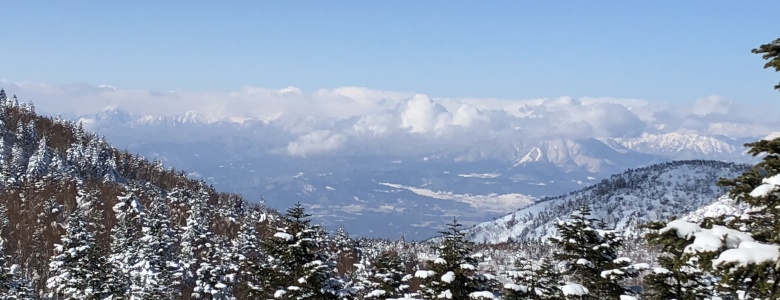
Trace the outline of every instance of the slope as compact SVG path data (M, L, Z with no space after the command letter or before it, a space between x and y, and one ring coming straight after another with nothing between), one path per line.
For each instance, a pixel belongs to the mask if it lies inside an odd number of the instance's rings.
M607 226L622 230L628 235L637 235L637 225L650 220L664 219L685 214L710 203L725 192L714 183L721 177L733 177L746 169L745 165L713 161L692 160L663 163L637 169L630 169L620 174L615 174L599 183L578 191L555 197L543 199L532 205L490 222L479 224L467 230L467 237L474 242L497 243L521 239L540 239L548 237L554 233L554 222L565 217L582 204L589 204L593 210L594 217L604 220Z

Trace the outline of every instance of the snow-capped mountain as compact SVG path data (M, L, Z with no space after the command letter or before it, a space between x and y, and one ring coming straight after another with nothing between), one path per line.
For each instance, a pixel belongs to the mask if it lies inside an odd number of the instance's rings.
M239 193L250 199L265 199L270 207L284 209L299 201L307 206L319 222L331 229L343 225L354 235L393 238L404 235L412 239L424 239L432 236L455 215L466 225L473 225L513 211L538 199L581 189L610 175L624 170L691 156L699 152L701 157L741 161L741 152L728 147L700 147L700 143L670 143L663 139L646 138L644 144L617 139L532 137L518 131L503 135L468 138L446 135L435 137L446 141L445 149L421 135L396 133L382 139L336 135L324 129L301 135L323 126L347 126L336 124L322 124L316 120L283 118L271 119L213 120L203 114L189 113L178 116L131 115L118 109L108 109L98 114L78 117L87 129L104 136L115 145L178 169L189 170L191 176L205 179L219 189ZM658 149L674 146L675 151ZM647 146L657 141L658 147ZM337 151L327 150L339 146Z
M575 192L555 197L541 199L534 204L493 221L476 225L467 231L467 237L474 242L498 243L513 239L544 239L554 233L554 223L565 218L582 204L588 204L593 211L593 217L602 219L608 227L614 227L629 235L638 233L637 225L649 221L685 215L713 202L726 191L716 185L717 179L725 177L733 177L744 171L748 166L738 164L710 161L695 160L664 163L636 169L631 169L620 174L613 175L599 183Z
M723 137L705 136L693 133L684 134L673 132L672 133L656 134L643 133L641 136L633 138L626 138L612 139L615 143L633 151L678 159L694 159L704 157L712 159L717 159L738 160L743 152L743 142Z

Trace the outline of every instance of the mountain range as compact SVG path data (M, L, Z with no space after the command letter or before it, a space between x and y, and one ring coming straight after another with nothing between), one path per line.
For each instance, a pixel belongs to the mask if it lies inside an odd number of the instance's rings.
M206 117L193 113L171 116L134 115L118 109L108 109L100 113L75 117L88 129L103 135L116 146L179 169L190 170L189 176L204 179L221 190L242 194L252 201L264 201L269 207L281 209L299 201L307 206L318 221L332 230L342 225L356 236L423 239L430 237L455 215L466 225L478 224L524 207L545 198L579 190L625 170L680 159L712 159L736 162L750 162L751 158L743 154L742 144L751 140L693 133L644 133L635 137L617 138L540 138L521 134L460 139L456 136L440 138L449 140L446 148L432 148L433 142L412 137L399 137L397 141L387 138L317 155L294 155L297 146L293 133L300 124L276 120L252 119L211 121ZM314 146L324 147L339 142L337 137L323 133L323 137L312 137Z

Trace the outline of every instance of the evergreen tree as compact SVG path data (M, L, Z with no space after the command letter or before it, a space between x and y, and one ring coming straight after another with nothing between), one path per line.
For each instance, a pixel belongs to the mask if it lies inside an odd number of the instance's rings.
M208 195L203 191L201 186L201 191L193 196L189 191L179 189L175 191L171 197L185 200L189 209L186 221L181 235L179 260L182 268L182 272L184 282L189 283L194 283L195 279L195 270L200 266L200 253L205 247L209 240L211 233L209 228L210 216L207 205Z
M738 202L748 204L748 218L734 218L727 226L751 233L753 241L741 244L735 249L725 250L714 263L717 273L721 276L720 289L734 297L742 297L746 299L775 299L780 298L780 262L774 252L780 244L780 138L770 140L762 140L747 144L748 152L754 156L762 156L762 160L740 176L733 179L723 179L718 183L732 188L728 195ZM764 259L755 259L757 255Z
M453 218L453 222L447 225L448 230L440 232L443 240L438 247L438 258L427 262L428 270L420 285L420 294L427 299L445 298L450 299L473 299L472 294L477 295L481 292L491 293L493 288L491 280L484 275L476 273L476 267L478 263L477 256L472 254L472 243L465 239L465 235L460 229L461 225Z
M20 265L12 264L8 261L9 257L5 253L5 241L0 238L0 299L9 300L34 299L35 294L30 287L29 281L22 277L20 273Z
M230 254L224 250L228 247L223 243L209 241L205 244L203 256L195 273L195 287L191 296L195 299L213 299L226 300L235 299L233 295L233 284L236 279L236 273L239 267L231 262L230 258Z
M136 270L139 261L140 247L140 219L143 209L137 196L132 191L126 195L118 197L119 202L112 207L116 215L117 223L111 230L111 253L109 260L112 266L112 273L113 277L112 288L112 293L119 295L131 297L140 294L143 288L142 278L139 277L140 273Z
M383 251L375 260L375 262L367 266L368 272L365 285L365 298L381 299L394 298L400 298L409 293L409 286L405 281L406 274L403 261L396 251Z
M181 269L176 256L176 238L174 230L172 229L167 205L160 199L156 199L152 203L142 227L138 256L133 276L138 278L141 287L139 294L144 299L172 299L180 296L179 286L181 279Z
M621 238L614 232L607 230L596 230L597 220L590 217L591 211L587 205L583 205L571 215L567 221L558 222L555 226L559 236L550 238L550 242L558 248L553 254L554 258L564 266L563 274L575 283L583 286L589 290L588 299L618 299L622 295L630 294L629 290L623 287L620 282L626 279L640 275L630 264L630 260L626 258L618 258L617 251L622 244Z
M256 298L263 295L261 269L264 265L265 259L264 254L260 248L260 240L255 225L258 219L257 212L250 212L242 221L237 237L232 242L232 249L231 253L233 260L238 266L238 282L237 291L248 298Z
M65 234L61 238L61 244L55 245L55 255L51 258L49 266L50 276L47 280L48 296L58 299L101 299L110 293L108 286L108 272L110 268L106 259L102 256L99 248L95 242L95 236L87 229L88 225L79 211L73 213L68 217Z
M757 54L762 54L762 58L769 61L764 65L764 68L773 68L777 71L780 71L780 38L770 43L760 45L759 47L752 50L752 53ZM780 84L775 85L775 89L780 90Z
M564 283L562 276L558 271L554 264L548 259L544 259L538 266L534 267L533 262L525 260L517 260L515 263L515 271L509 272L508 276L514 282L505 284L504 288L507 291L503 299L508 300L563 300L564 296L560 288Z
M262 242L262 249L268 256L268 264L261 269L260 275L263 279L263 288L267 298L284 299L336 299L336 292L340 289L331 285L330 276L333 267L332 262L328 261L321 251L322 244L318 236L319 227L311 224L310 215L305 212L302 204L298 203L293 207L288 209L283 218L283 227L278 228L274 236Z
M26 169L26 177L31 180L42 176L47 175L50 166L52 161L52 156L48 148L47 142L47 138L44 136L39 142L37 148L28 161L28 165Z
M709 299L713 296L712 289L711 276L701 269L698 262L699 258L695 253L685 252L685 248L693 242L694 235L682 236L675 228L668 229L666 222L655 221L646 226L650 231L645 237L651 246L660 247L661 253L657 259L658 267L654 268L651 273L647 274L644 278L646 288L645 299L658 300L674 299L681 300L700 300Z

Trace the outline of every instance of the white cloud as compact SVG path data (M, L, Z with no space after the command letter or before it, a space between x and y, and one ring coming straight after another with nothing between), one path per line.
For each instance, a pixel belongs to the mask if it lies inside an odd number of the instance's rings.
M733 101L719 96L709 96L704 98L696 100L691 109L692 114L700 116L704 116L710 114L727 114L730 110L733 104Z
M320 130L301 136L295 141L288 144L287 149L288 154L295 156L304 156L323 153L338 149L345 142L345 137L338 134L333 134L327 130Z
M543 138L631 137L642 133L687 132L724 135L736 138L765 135L780 127L778 116L747 104L735 105L732 100L717 96L711 96L681 104L655 103L637 99L598 98L586 97L577 99L569 97L530 99L462 98L439 98L413 93L375 90L361 87L345 87L307 92L294 87L275 89L248 86L235 91L173 91L161 92L127 89L106 85L95 86L87 84L53 85L25 82L16 83L0 79L0 84L10 94L17 93L22 101L33 101L40 112L76 116L99 112L108 107L115 107L137 115L178 115L193 111L209 121L229 121L260 120L272 129L274 145L268 146L290 155L301 156L322 154L352 147L374 151L431 151L468 146L498 139L522 142Z

